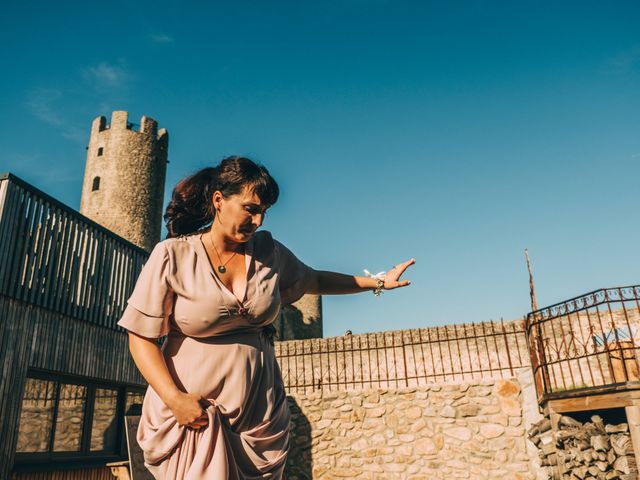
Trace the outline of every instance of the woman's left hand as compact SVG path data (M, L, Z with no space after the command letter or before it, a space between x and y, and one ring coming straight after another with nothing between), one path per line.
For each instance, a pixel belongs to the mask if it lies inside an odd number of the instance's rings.
M395 266L385 273L385 279L383 287L385 290L389 290L409 285L411 281L405 280L399 280L400 277L409 266L415 263L415 259L411 259Z

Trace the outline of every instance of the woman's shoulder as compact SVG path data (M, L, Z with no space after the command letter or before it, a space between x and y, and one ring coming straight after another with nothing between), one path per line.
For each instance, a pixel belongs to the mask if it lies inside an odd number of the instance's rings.
M260 230L254 233L252 241L253 243L253 256L264 263L272 263L269 259L274 256L275 245L275 241L270 231L266 230Z
M200 242L200 233L194 233L196 234L183 235L164 239L159 242L154 249L162 250L164 253L170 257L181 257L190 252L194 252L197 247L197 242Z
M254 243L258 243L273 242L273 237L270 231L266 230L260 230L254 233Z
M200 235L200 233L194 233L192 234L185 235L181 235L174 237L170 237L166 238L159 243L165 243L166 245L178 243L185 242L192 240Z

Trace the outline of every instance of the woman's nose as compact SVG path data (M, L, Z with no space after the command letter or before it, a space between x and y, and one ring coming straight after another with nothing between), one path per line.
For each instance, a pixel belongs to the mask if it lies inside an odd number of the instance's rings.
M263 222L264 216L264 214L257 214L252 216L252 223L257 226L255 227L257 228L261 226Z

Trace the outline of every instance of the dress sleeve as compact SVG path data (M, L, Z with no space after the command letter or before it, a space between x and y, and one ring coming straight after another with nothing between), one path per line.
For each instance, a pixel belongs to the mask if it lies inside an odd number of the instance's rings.
M301 298L306 291L311 279L312 269L301 261L286 247L281 243L274 239L274 243L279 266L279 288L282 304L290 304L295 302Z
M129 298L124 312L117 324L122 327L132 332L148 338L160 338L169 332L169 317L173 293L169 287L168 281L169 263L169 257L165 243L160 241L155 247L151 253L138 278L132 294Z

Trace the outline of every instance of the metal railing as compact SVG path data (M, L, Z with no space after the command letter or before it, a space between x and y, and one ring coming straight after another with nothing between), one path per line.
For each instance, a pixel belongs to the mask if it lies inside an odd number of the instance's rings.
M529 313L526 320L527 341L531 355L531 360L539 402L551 398L587 393L591 391L605 392L617 389L623 385L627 388L640 388L640 377L638 365L638 350L640 346L640 286L628 286L602 289Z
M401 388L431 384L479 379L512 377L517 369L530 366L522 321L508 322L501 321L455 325L411 330L393 331L330 338L276 342L276 353L287 389L291 392L303 392L313 390L347 390L377 388Z
M11 174L0 174L0 294L106 327L116 329L116 323L124 309L126 300L144 263L148 257L148 253L46 194Z

